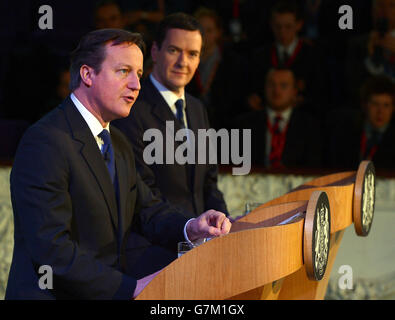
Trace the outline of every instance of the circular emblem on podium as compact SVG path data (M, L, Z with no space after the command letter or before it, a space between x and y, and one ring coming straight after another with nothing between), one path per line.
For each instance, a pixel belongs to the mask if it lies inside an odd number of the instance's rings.
M375 169L372 161L362 161L358 169L356 176L354 191L353 216L354 225L356 232L359 236L367 236L371 228L372 223L374 214L375 200L375 183L376 179L375 174Z
M325 192L315 191L311 195L307 208L305 220L304 233L304 261L307 275L310 280L321 280L325 274L329 254L330 244L330 231L331 225L330 216L330 209L329 200Z

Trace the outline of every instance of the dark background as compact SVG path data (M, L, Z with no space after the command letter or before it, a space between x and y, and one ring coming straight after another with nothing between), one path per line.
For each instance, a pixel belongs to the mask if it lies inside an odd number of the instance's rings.
M15 150L15 144L27 126L36 121L46 113L56 106L54 94L60 70L68 68L70 52L76 47L81 36L94 29L94 19L93 14L96 0L74 0L62 1L48 0L44 1L36 0L2 0L0 6L0 136L8 135L8 139L0 139L3 158L13 154ZM313 41L325 54L325 66L329 73L322 76L332 78L327 104L331 107L350 106L350 98L345 81L345 69L347 61L347 48L350 38L370 32L372 27L371 8L372 0L322 0L321 10L318 19L319 37ZM165 0L165 14L180 11L193 14L201 5L215 10L223 20L225 39L242 58L248 61L253 50L260 46L274 40L268 23L270 9L275 0L239 0L239 17L243 30L243 36L240 42L233 43L229 29L229 24L234 14L234 0L205 1L179 0ZM338 12L339 6L349 4L353 9L353 30L340 30L337 23L341 15ZM37 11L41 5L50 5L53 10L53 30L41 30L38 25L39 18L43 15ZM148 10L155 9L155 1L119 0L122 11L142 9ZM304 7L305 1L300 0L300 5Z

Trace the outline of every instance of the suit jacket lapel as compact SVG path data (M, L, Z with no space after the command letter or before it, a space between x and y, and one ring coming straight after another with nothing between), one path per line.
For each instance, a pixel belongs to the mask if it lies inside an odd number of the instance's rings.
M199 120L196 114L193 109L194 107L190 100L188 99L188 95L185 95L186 103L186 116L188 124L188 128L192 130L194 132L195 136L196 137L197 137L199 126Z
M182 128L178 121L164 99L160 93L153 84L149 78L142 84L143 90L142 95L152 107L151 111L153 115L158 121L159 125L159 130L161 125L163 127L162 134L169 134L174 138L177 131ZM174 132L166 132L166 121L172 121L174 124ZM174 141L174 152L176 149L182 143L178 141ZM189 176L188 170L186 167L185 174L186 174L185 179L190 179ZM164 146L164 152L166 152L166 146ZM190 184L190 180L188 180L188 185ZM164 136L164 142L166 141ZM174 165L178 165L177 163Z
M188 124L188 128L193 131L195 139L194 154L195 152L195 165L192 164L187 166L188 175L189 179L189 186L191 191L194 192L194 188L197 184L197 178L200 173L199 168L203 167L197 164L198 160L198 139L199 119L197 115L194 111L194 107L189 98L187 94L185 94L186 106L186 116ZM208 160L209 154L209 148L207 145L206 150L206 161ZM200 129L204 129L203 127ZM205 142L209 143L208 141Z
M82 157L88 165L93 175L96 179L101 189L110 213L114 228L117 229L118 225L118 219L116 199L114 188L107 168L96 142L87 124L69 97L64 101L64 110L70 126L72 137L82 144L80 151Z
M142 94L152 107L152 113L158 120L161 123L165 126L167 121L174 121L174 131L176 131L171 134L175 134L181 127L181 126L171 110L164 99L160 93L153 84L149 78L143 83L144 90Z
M119 221L119 225L122 226L122 230L119 230L121 235L124 234L125 228L125 222L124 224L125 219L123 215L126 214L126 207L127 193L131 187L128 183L130 177L126 174L128 171L126 167L126 164L121 155L119 150L116 146L116 139L113 139L115 158L116 165L117 171L118 184L119 196L119 206L120 218L123 222Z

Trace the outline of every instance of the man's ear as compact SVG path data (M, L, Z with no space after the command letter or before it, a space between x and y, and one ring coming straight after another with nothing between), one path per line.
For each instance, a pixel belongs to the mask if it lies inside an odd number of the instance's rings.
M85 85L85 86L89 87L92 85L94 76L95 76L95 74L94 69L84 64L80 67L80 76L82 81Z

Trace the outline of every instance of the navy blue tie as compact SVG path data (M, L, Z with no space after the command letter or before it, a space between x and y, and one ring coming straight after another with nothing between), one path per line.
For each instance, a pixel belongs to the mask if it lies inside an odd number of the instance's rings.
M112 183L114 183L115 173L115 166L114 155L111 140L110 134L108 130L104 129L98 136L102 139L104 143L102 147L102 153L108 169L111 179Z
M183 128L185 128L184 117L184 111L183 113L184 105L184 101L182 99L178 99L175 103L176 109L176 117L180 123Z

